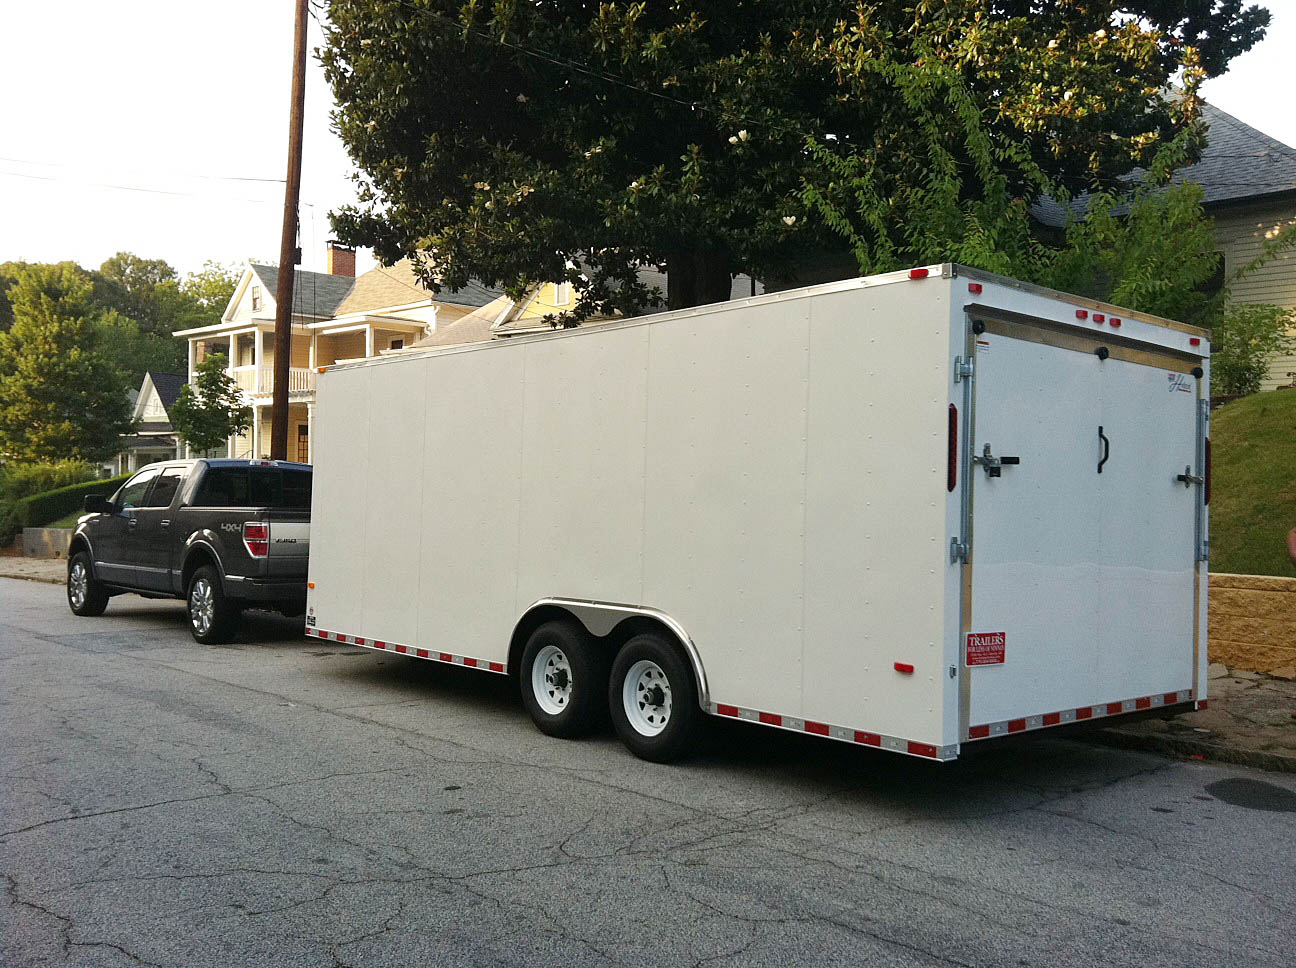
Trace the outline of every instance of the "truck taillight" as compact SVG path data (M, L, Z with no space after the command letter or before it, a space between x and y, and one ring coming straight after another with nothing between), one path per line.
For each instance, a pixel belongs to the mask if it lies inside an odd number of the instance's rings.
M957 483L958 455L958 413L955 404L949 404L947 476L947 489L950 493L955 490Z
M1211 494L1211 443L1208 436L1204 440L1204 483L1203 487L1204 491L1204 504L1209 505Z
M245 522L243 526L243 542L249 554L255 558L262 558L267 557L269 544L269 527L267 523L257 521L255 522Z

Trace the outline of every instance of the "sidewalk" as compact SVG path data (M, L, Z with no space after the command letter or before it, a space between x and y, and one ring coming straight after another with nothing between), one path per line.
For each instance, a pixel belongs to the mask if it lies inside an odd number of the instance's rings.
M5 555L0 557L0 577L21 579L61 584L65 583L67 571L67 559L30 558Z
M1296 773L1296 680L1274 677L1212 663L1208 685L1209 705L1205 710L1182 714L1170 720L1150 719L1095 731L1088 738L1109 745L1147 750L1181 758L1219 760L1267 770Z

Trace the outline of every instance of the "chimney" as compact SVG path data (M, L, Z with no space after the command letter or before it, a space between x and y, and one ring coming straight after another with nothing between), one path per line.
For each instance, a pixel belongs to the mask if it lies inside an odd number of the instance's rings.
M327 273L331 275L337 275L355 277L355 249L341 244L334 240L329 240L327 244Z

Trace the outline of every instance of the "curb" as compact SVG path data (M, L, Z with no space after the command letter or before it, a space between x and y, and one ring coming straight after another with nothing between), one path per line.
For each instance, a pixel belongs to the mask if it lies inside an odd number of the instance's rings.
M1252 767L1271 772L1296 773L1296 756L1220 745L1190 739L1150 735L1114 729L1101 729L1088 734L1084 738L1095 743L1114 747L1147 751L1182 758L1196 758Z
M64 584L64 579L60 578L43 577L36 575L31 575L9 574L0 572L0 578L6 578L16 580L20 580L59 585Z

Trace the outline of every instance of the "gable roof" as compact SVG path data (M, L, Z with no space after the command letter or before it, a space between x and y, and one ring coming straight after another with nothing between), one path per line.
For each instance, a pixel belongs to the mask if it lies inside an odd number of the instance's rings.
M353 277L295 269L292 311L297 315L318 316L335 316L340 305L357 282ZM249 262L250 267L266 289L266 294L271 300L276 297L279 267Z
M477 308L487 305L504 295L502 291L473 280L459 290L442 289L439 293L434 293L422 283L411 260L403 259L389 267L378 266L355 279L354 286L335 311L335 315L368 312L385 308L419 302L432 301Z
M168 412L178 398L181 388L185 385L186 379L183 375L150 370L146 372L152 383L163 406Z
M1202 118L1208 128L1207 143L1198 162L1175 173L1172 183L1194 182L1202 187L1206 206L1242 201L1273 194L1296 192L1296 150L1270 137L1209 103L1202 102ZM1066 224L1068 213L1079 215L1087 209L1089 196L1086 192L1065 206L1050 198L1041 199L1032 208L1032 214L1047 226L1061 227ZM1136 170L1125 178L1132 184L1142 179L1144 171Z

